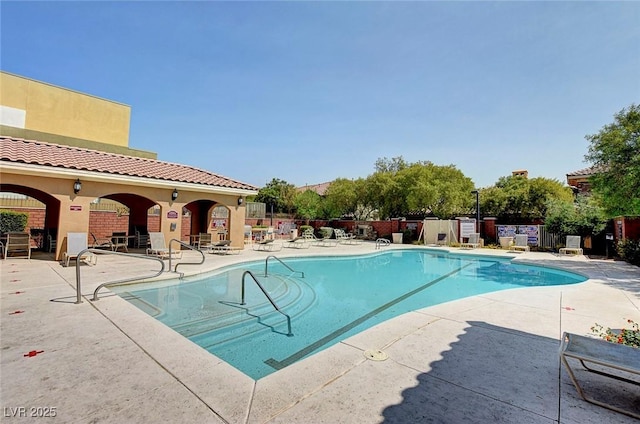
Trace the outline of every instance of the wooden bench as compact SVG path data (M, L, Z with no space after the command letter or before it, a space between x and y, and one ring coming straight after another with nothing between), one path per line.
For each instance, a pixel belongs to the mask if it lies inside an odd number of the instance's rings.
M3 254L5 260L11 254L26 254L27 259L30 259L31 251L32 248L31 243L31 239L29 233L21 232L8 232L5 237L3 241Z
M635 348L598 339L587 337L565 332L562 338L560 353L560 357L579 395L586 401L594 404L635 418L640 419L640 413L629 411L618 407L586 396L578 382L566 358L577 359L587 371L634 385L640 385L640 382L601 370L607 369L622 371L633 376L640 376L640 348ZM589 368L585 363L596 364L600 369Z

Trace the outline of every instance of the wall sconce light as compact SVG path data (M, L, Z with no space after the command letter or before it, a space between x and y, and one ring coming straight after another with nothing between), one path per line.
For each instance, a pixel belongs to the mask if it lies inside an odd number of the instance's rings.
M171 195L172 202L176 200L178 196L178 192L177 189L174 189Z
M243 204L244 203L244 199L241 197L239 197L237 201L237 202L239 206Z
M82 184L80 180L78 179L74 182L73 187L74 194L78 194L80 191L82 187Z

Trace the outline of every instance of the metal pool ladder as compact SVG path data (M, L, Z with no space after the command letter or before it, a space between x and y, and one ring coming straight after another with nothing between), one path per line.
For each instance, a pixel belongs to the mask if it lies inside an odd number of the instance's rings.
M298 272L301 274L301 278L305 278L304 272L294 270L280 259L277 257L273 255L269 255L265 260L265 271L264 273L265 277L268 276L268 263L269 259L274 259L278 261L279 262L293 273Z
M379 249L385 246L386 246L390 245L390 241L388 239L382 238L378 238L375 243L375 249Z
M243 273L242 279L241 296L241 305L245 305L245 276L250 275L253 280L257 285L275 309L278 312L285 316L287 320L288 332L287 336L291 337L293 334L291 328L291 319L289 315L281 311L274 301L262 285L251 271L247 270Z

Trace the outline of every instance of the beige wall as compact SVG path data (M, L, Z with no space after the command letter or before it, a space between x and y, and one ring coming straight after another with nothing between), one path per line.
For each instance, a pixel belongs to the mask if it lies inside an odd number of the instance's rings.
M128 147L129 137L130 115L131 110L129 106L29 79L0 71L0 105L25 112L24 129L114 145Z
M68 232L89 232L89 225L90 203L97 198L115 194L125 193L140 196L151 200L160 206L160 231L164 233L167 244L172 239L180 239L182 223L182 208L188 203L200 200L210 200L229 209L229 235L233 247L244 248L243 235L245 211L245 205L237 206L238 194L219 194L190 191L183 188L179 189L179 199L174 202L170 200L173 187L161 188L121 183L92 181L87 179L82 179L82 190L77 194L73 193L73 183L76 177L58 177L30 175L5 169L0 169L2 173L2 184L21 186L41 191L50 195L60 201L60 215L57 228L58 240L56 254L56 258L60 259L65 249L65 237ZM173 218L169 211L177 211L177 218ZM171 231L171 224L175 224L175 230Z

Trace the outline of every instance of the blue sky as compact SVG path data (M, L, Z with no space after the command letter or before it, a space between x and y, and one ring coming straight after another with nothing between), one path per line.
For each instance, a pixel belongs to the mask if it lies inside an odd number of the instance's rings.
M114 2L1 2L1 70L131 105L130 147L158 152L158 159L195 166L261 187L275 177L297 186L371 175L377 158L402 156L409 162L428 160L440 165L454 164L479 187L489 186L515 169L528 169L530 177L540 176L565 181L565 174L585 167L584 156L589 146L584 135L597 133L620 110L640 100L640 2Z

